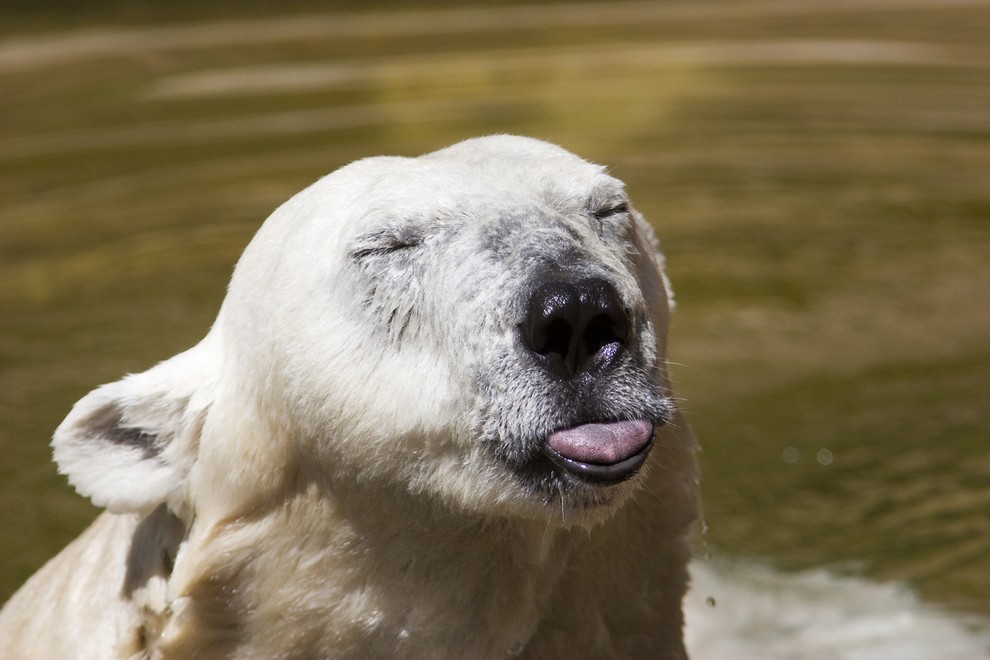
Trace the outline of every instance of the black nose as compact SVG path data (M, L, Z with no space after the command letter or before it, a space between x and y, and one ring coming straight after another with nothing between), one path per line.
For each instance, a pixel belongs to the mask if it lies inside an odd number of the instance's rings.
M616 290L609 282L599 278L590 278L575 282L552 281L541 284L536 288L529 301L526 319L522 325L522 341L547 371L558 378L569 379L582 374L593 374L606 370L618 360L629 337L629 320Z

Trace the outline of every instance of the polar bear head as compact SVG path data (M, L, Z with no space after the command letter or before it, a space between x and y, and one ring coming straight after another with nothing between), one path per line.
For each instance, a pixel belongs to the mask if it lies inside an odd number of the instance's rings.
M633 493L652 467L675 413L666 373L665 350L669 296L653 232L631 204L619 180L559 147L528 138L497 136L469 140L419 158L373 157L341 168L290 199L265 222L240 259L216 323L201 344L153 368L98 389L80 401L54 435L56 461L80 492L112 510L147 511L164 502L178 513L211 500L226 508L265 498L297 481L385 483L452 508L511 516L545 516L552 510L570 522L596 519Z

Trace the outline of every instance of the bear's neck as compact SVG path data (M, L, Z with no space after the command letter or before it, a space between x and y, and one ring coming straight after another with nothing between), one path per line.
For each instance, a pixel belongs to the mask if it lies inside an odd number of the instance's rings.
M368 489L355 484L331 494L311 483L265 514L214 522L197 520L173 576L172 594L186 597L184 632L175 625L166 645L176 656L247 652L253 655L292 649L288 656L426 656L440 647L462 657L506 656L518 652L529 641L564 570L572 546L587 536L583 530L568 530L548 521L485 518L456 512L400 492L361 492ZM236 623L239 633L219 640L203 636L225 622ZM231 566L231 556L250 558Z

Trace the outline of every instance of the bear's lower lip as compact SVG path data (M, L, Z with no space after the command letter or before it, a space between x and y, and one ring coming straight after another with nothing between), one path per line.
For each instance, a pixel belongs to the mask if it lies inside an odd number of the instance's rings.
M653 445L654 426L643 420L635 421L587 424L553 433L543 445L543 452L554 464L568 473L586 481L605 484L622 482L635 474L645 461Z

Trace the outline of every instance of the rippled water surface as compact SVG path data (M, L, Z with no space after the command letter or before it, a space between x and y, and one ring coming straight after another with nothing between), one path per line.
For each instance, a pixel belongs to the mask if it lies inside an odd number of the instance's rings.
M963 615L990 616L990 2L973 0L846 0L695 2L685 0L416 9L325 10L285 3L277 16L216 5L175 11L136 2L128 12L0 13L0 470L0 601L96 515L54 472L47 440L72 403L96 385L144 368L193 344L205 333L217 310L234 261L260 223L276 205L326 172L363 155L423 153L472 135L507 131L542 137L611 167L661 234L678 298L672 349L680 395L704 446L702 460L708 532L699 552L760 562L783 571L820 568L877 582L905 582L927 601Z

